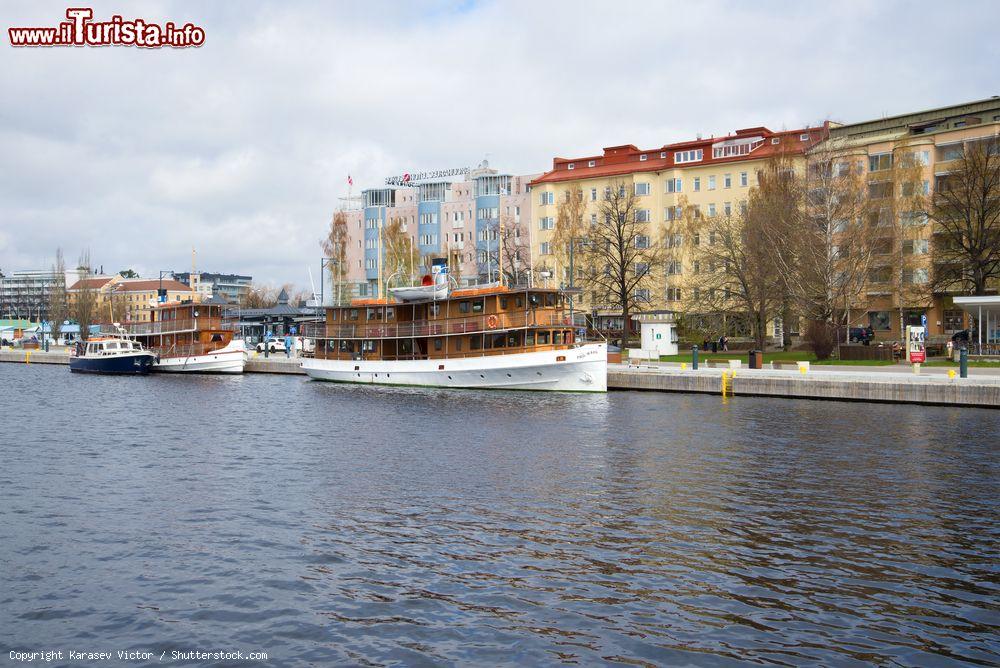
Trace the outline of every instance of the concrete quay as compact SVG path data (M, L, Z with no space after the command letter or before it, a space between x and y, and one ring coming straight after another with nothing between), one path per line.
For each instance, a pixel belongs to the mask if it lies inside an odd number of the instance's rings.
M47 352L43 350L25 350L19 349L7 348L0 351L0 362L6 362L36 364L58 364L69 365L69 348L53 349Z
M301 358L287 358L282 354L276 354L265 358L262 354L256 353L251 353L251 356L247 362L244 369L244 373L283 374L293 374L306 375L300 366Z
M921 404L1000 408L1000 376L977 376L964 379L941 374L875 373L852 371L824 371L818 373L812 369L805 373L795 370L739 369L735 371L719 368L682 369L657 365L638 365L610 364L608 372L608 389L722 394L724 373L727 393L733 396L759 396L810 399Z

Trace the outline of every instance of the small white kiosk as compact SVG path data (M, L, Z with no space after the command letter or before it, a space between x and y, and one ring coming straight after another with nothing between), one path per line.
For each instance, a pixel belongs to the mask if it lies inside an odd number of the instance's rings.
M641 349L628 349L629 360L639 359L658 360L660 356L678 354L675 312L667 310L657 310L632 315L632 320L638 322L640 327Z

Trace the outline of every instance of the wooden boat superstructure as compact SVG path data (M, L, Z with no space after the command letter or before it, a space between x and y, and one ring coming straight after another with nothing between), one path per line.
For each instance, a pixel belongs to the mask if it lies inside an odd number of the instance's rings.
M349 382L459 387L606 391L606 344L602 343L579 343L561 291L541 288L512 289L500 286L451 290L446 298L414 301L356 300L347 306L327 307L325 324L307 329L306 335L316 338L316 358L302 362L303 369L313 378Z
M223 321L223 304L184 301L159 304L152 309L150 322L130 323L125 326L132 336L158 355L153 371L160 372L214 373L243 373L246 357L244 342L234 339L234 327Z

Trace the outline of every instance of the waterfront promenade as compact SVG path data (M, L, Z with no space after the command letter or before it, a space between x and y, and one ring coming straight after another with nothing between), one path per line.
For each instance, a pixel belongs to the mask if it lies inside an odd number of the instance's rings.
M901 364L887 367L811 366L805 374L795 369L732 369L702 367L696 370L673 363L643 363L639 364L609 364L608 389L714 394L726 396L761 396L805 399L927 404L1000 408L1000 370L970 368L970 378L950 377L946 367L925 367L917 375ZM252 354L244 372L264 374L304 375L298 359L275 355L266 358L259 354ZM68 351L29 351L9 350L0 351L0 362L39 364L68 364Z

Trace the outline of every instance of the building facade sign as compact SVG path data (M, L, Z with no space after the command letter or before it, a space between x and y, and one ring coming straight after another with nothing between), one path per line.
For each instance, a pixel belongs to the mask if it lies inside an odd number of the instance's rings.
M385 181L386 185L411 185L415 182L425 180L467 175L470 171L469 167L456 168L416 173L405 173L399 176L386 177Z

